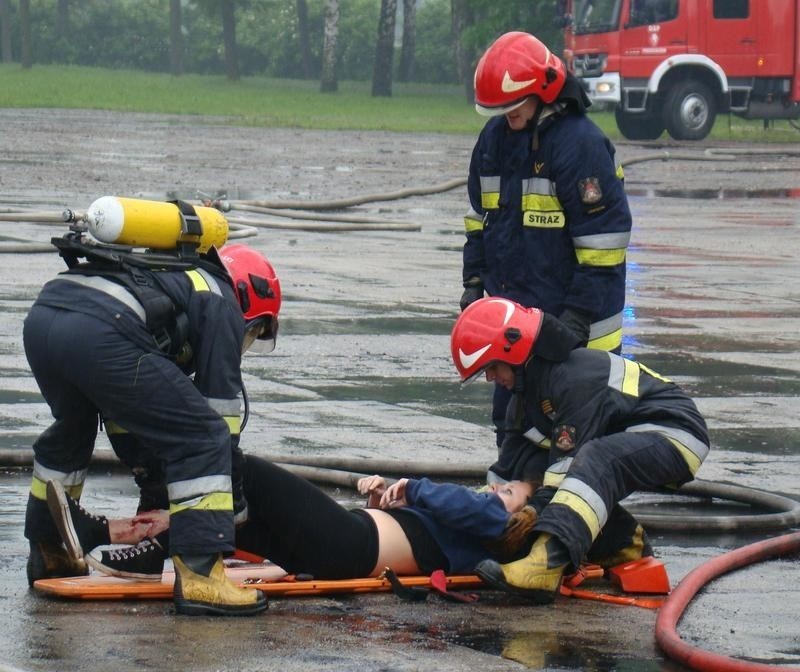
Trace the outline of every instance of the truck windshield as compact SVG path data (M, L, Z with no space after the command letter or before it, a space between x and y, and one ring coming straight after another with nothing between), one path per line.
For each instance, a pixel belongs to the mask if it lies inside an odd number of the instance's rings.
M619 25L620 11L622 0L574 0L574 20L573 29L575 34L599 33L616 30Z

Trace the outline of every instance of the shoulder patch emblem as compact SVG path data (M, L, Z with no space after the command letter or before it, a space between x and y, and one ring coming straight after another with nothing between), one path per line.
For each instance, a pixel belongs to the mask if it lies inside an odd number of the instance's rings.
M575 447L576 443L576 430L574 426L566 425L559 425L554 429L555 444L558 449L564 452L572 451Z
M591 177L578 181L578 189L581 201L586 205L598 203L602 198L602 192L598 178L594 177Z

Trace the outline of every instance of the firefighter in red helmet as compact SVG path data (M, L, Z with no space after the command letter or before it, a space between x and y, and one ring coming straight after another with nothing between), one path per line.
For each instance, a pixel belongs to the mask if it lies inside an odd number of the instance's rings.
M514 405L532 424L527 431L531 460L526 465L530 477L532 465L540 465L542 484L531 500L537 516L531 535L519 558L503 564L490 560L480 562L475 571L492 586L545 603L554 601L564 571L587 559L608 567L652 554L646 533L618 503L635 490L647 490L691 481L709 451L709 440L705 421L690 398L677 385L642 364L602 350L575 348L561 322L536 308L526 308L507 299L485 297L474 302L458 317L451 334L451 356L463 382L484 374L487 381L500 384L514 394Z
M133 547L106 552L100 562L115 563L124 575L159 579L165 558L171 555L176 572L174 600L178 614L247 615L265 610L267 601L261 592L242 589L225 578L221 557L234 550L234 520L247 516L239 466L244 459L239 446L242 395L241 355L255 345L274 346L281 302L280 284L272 266L259 252L238 243L183 259L114 250L112 255L99 246L77 243L66 251L87 257L85 263L65 254L63 245L59 247L70 268L45 284L25 320L23 336L26 356L55 422L34 441L34 469L24 528L30 543L27 580L87 573L89 563L76 539L64 539L47 506L47 482L58 481L75 500L81 495L100 421L117 455L132 470L140 488L140 509L169 508L171 521L168 541L153 539Z
M523 32L509 32L499 37L482 55L475 72L475 110L489 118L474 147L469 168L468 191L470 206L464 220L466 237L463 254L461 310L485 294L506 298L528 307L535 307L560 319L578 338L578 345L615 352L621 349L627 248L631 229L631 216L613 146L585 113L589 102L579 82L566 70L564 63L534 36ZM496 385L493 414L498 446L502 444L509 393Z

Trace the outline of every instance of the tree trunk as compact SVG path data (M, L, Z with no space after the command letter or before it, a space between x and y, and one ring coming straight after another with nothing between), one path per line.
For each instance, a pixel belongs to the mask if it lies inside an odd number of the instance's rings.
M372 87L372 96L384 96L388 97L392 95L393 61L397 0L381 0L381 7L376 42L374 68Z
M338 88L337 67L337 47L339 12L339 0L326 0L326 5L324 29L322 67L320 91L324 93L329 92L336 92Z
M296 0L297 19L299 48L301 59L302 74L305 79L311 79L313 75L312 68L312 58L310 46L310 39L307 0Z
M415 50L416 36L416 12L417 0L403 0L403 26L401 55L398 74L399 81L406 82L412 81L414 73Z
M30 0L19 0L19 15L21 38L21 61L22 67L27 69L32 67L32 43L30 16Z
M9 0L0 0L0 50L2 53L2 63L11 63L13 60L12 43L11 22L11 16Z
M468 103L474 102L473 57L472 52L464 47L462 37L464 31L471 23L471 13L468 7L467 0L451 0L451 32L453 48L453 53L458 79L465 85L465 95Z
M67 39L69 31L69 0L58 0L57 4L57 8L55 32L57 39Z
M170 0L170 69L172 75L177 77L183 74L183 36L182 29L181 0Z
M222 0L222 18L223 30L224 52L226 75L229 80L238 81L239 77L238 59L235 26L235 0Z

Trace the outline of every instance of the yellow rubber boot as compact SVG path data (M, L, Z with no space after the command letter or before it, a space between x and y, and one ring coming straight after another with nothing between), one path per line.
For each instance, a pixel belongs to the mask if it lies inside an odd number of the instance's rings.
M539 604L551 604L558 593L561 580L569 561L567 550L558 540L547 533L542 533L537 538L527 556L519 560L502 565L492 560L485 560L478 564L475 571L482 579L494 587L532 600Z
M177 613L188 615L227 615L242 616L251 615L264 611L267 607L267 597L259 590L240 587L234 584L226 577L221 555L198 558L183 558L177 555L172 557L175 570L174 602Z
M653 549L645 532L641 525L637 525L628 545L617 549L616 551L602 558L594 558L590 552L589 559L590 562L597 564L606 569L622 564L636 561L654 554Z

